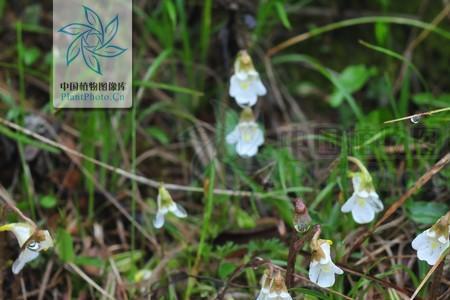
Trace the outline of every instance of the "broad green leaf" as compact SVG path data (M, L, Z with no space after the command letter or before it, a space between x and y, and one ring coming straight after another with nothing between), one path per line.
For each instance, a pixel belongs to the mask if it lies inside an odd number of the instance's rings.
M226 279L233 273L236 268L236 265L232 263L228 262L221 262L221 263L218 269L218 274L221 279Z
M363 65L353 65L347 67L340 75L335 76L337 80L340 84L348 93L352 93L357 91L361 89L366 83L370 77L377 73L375 68L369 68ZM341 89L336 89L330 98L330 103L334 108L340 105L344 99L344 95Z
M57 198L51 195L47 195L40 198L40 204L42 207L50 209L51 208L55 207L57 203Z
M74 253L73 242L71 234L64 229L60 228L57 230L56 239L56 246L58 254L61 260L65 262L70 262L74 261L75 255Z
M430 93L419 93L414 95L413 96L413 100L415 104L420 105L430 105L437 108L444 108L449 106L450 104L450 94L442 94L438 96L435 96Z
M449 206L447 204L434 202L420 201L409 201L406 205L407 212L407 216L415 222L421 224L433 224L442 216L449 210Z

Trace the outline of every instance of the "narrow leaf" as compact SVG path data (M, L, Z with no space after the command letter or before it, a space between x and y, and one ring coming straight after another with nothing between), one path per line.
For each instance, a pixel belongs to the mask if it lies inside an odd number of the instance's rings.
M71 236L70 233L65 230L61 228L57 231L56 237L58 254L61 260L65 262L71 262L73 261L75 256L73 248L73 241Z

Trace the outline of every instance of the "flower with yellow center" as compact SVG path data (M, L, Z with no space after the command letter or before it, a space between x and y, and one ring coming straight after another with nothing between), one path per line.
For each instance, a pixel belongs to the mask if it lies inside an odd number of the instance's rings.
M230 80L230 87L229 92L230 96L234 97L237 103L242 106L253 106L256 102L258 96L262 96L266 94L266 89L260 79L259 74L255 69L251 58L246 50L241 50L238 54L234 66L234 73Z
M309 279L313 282L317 284L321 287L330 287L334 285L335 281L335 274L343 274L343 270L336 266L333 262L330 255L330 246L333 242L330 240L326 240L318 239L314 237L311 243L312 252L312 256L309 269Z
M365 171L352 174L352 182L354 191L352 195L344 204L340 210L345 213L351 212L353 218L357 223L362 224L369 223L374 220L375 214L383 210L384 206L374 188L371 176L370 175L364 167Z
M38 230L33 226L27 223L13 223L0 226L0 231L9 231L13 233L17 240L21 249L21 251L18 257L14 262L12 268L12 272L17 275L23 268L27 263L37 258L40 252L48 250L49 248L53 247L53 240L50 234L47 230Z
M174 202L171 196L165 187L162 184L159 188L157 199L157 207L158 205L157 213L153 222L154 228L159 228L163 227L165 220L165 215L170 212L179 218L184 218L188 216L184 208L180 205Z
M432 227L419 234L412 242L412 248L417 251L417 255L420 260L424 260L430 265L434 265L442 254L449 246L450 212L448 212L445 216L441 217Z
M232 132L227 135L226 140L227 144L236 145L236 151L240 156L245 157L251 157L257 154L259 146L261 146L264 142L264 136L262 131L258 125L255 121L253 113L250 108L245 108L241 114L240 120L238 124Z

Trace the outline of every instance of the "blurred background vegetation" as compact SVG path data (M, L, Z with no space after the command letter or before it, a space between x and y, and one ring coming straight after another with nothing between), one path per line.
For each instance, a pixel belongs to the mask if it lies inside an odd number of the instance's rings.
M215 187L229 191L231 195L171 190L174 199L185 207L190 216L185 220L170 218L164 230L157 231L152 227L157 189L130 180L90 161L67 155L61 150L0 124L0 182L11 193L19 208L39 224L51 231L56 240L56 248L33 262L17 277L10 273L10 261L17 256L16 242L2 233L0 245L2 298L10 299L213 299L235 270L257 255L285 268L293 215L291 197L301 196L308 206L314 223L322 224L322 237L334 240L335 261L340 262L348 245L362 230L349 216L341 214L340 207L353 191L346 173L351 169L346 160L347 155L359 157L371 171L378 192L387 207L394 202L449 150L449 113L442 113L421 119L418 124L406 121L384 125L383 121L450 106L450 68L450 44L449 3L438 0L415 0L407 1L379 0L365 1L331 0L189 1L185 0L133 1L133 67L134 107L128 110L53 109L51 92L52 74L52 1L0 1L0 117L10 121L102 162L155 180L201 189L206 180ZM410 296L428 270L428 265L417 261L409 244L417 232L432 224L449 209L449 168L443 170L408 200L370 240L354 251L343 264L359 273L339 276L333 289L354 299L403 299L405 293ZM242 160L224 141L224 137L237 124L239 108L228 95L228 83L235 55L241 49L248 49L269 92L256 105L257 120L265 129L266 142L256 158ZM227 289L227 299L255 299L263 269L246 268ZM301 281L290 292L297 299L340 299L339 295L316 287L306 281ZM446 265L438 299L449 299L450 277ZM307 277L307 257L300 256L295 272ZM283 49L276 45L303 33L302 41ZM17 216L3 208L2 223L17 220ZM232 191L251 191L253 196L236 196ZM419 296L427 299L429 288L425 287ZM73 265L89 278L82 277Z

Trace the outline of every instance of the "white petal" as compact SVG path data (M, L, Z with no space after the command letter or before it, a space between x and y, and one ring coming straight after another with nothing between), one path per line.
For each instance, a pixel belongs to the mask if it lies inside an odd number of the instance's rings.
M278 293L274 292L271 292L267 297L267 299L276 300L278 300Z
M429 229L425 231L428 236L434 238L436 237L436 232L431 228L429 228Z
M360 190L361 181L361 177L360 174L356 173L355 173L352 178L352 180L353 188L355 192Z
M444 245L437 241L437 240L432 238L428 238L427 243L423 243L418 249L417 254L418 258L425 261L430 265L434 265L441 255L449 245L448 243Z
M362 198L357 198L355 202L355 204L352 210L352 214L353 218L358 224L362 224L369 223L374 220L375 214L375 213L372 207L368 204L366 200Z
M187 213L184 208L180 205L179 204L175 204L175 209L171 210L173 214L179 218L183 218L187 217Z
M267 91L261 80L259 78L255 81L256 91L257 95L260 96L264 96L267 92Z
M432 260L427 262L431 265L434 265L447 248L449 247L449 243L448 243L444 245L443 244L439 244L439 246L433 249L432 252L430 259Z
M375 212L379 212L383 210L384 208L384 206L382 202L379 198L378 194L375 192L370 192L368 200L369 200L369 204L373 207Z
M267 299L267 297L269 293L269 289L267 288L262 288L260 291L256 300L263 300Z
M255 138L255 142L256 146L260 146L264 144L264 135L261 129L258 128L257 131Z
M239 138L239 129L236 125L235 129L226 136L226 142L229 144L236 144L238 142Z
M237 71L235 74L238 79L241 80L246 80L249 75L249 73L245 71Z
M439 235L438 241L442 243L443 244L448 243L449 241L448 237L446 237L442 235L440 237Z
M239 155L245 157L250 157L256 155L258 151L258 147L264 143L264 138L263 133L256 122L253 121L249 122L240 122L238 126L237 125L238 131L238 139L236 147L236 150Z
M344 273L342 269L337 266L332 262L331 263L334 274L335 273L340 275Z
M236 147L236 151L240 156L247 157L251 157L257 154L258 147L252 143L250 143L241 141L239 142L238 142Z
M249 76L255 77L259 77L259 73L255 70L253 69L254 70L249 70L248 72Z
M317 284L322 287L330 287L334 285L335 281L335 276L334 272L331 271L329 272L324 271L322 267L322 271L320 272Z
M366 190L358 190L360 191L356 191L356 193L359 197L364 198L368 198L369 196L369 192Z
M245 101L241 103L238 102L240 101L237 101L239 105L244 106L251 106L255 105L257 101L257 97L256 93L251 95L250 95L247 97L243 99L247 99L245 103Z
M325 257L320 259L320 264L326 264L330 262L331 261L330 250L330 244L326 242L325 242L320 245L320 246L325 255Z
M428 242L428 237L426 231L421 233L412 241L412 248L416 250L425 246Z
M311 282L317 283L321 268L319 264L315 264L314 266L311 262L309 269L309 278Z
M309 273L309 277L311 281L317 284L322 287L330 287L334 284L335 280L335 274L333 266L333 264L329 263L331 264L326 264L324 265L320 264L315 267L310 267Z
M162 227L164 224L165 218L164 220L165 214L158 211L153 222L154 227L158 229Z
M229 92L230 96L234 97L237 103L242 106L252 106L256 103L257 99L256 87L251 78L247 78L246 80L241 80L235 75L233 75L230 80L230 87Z
M53 240L50 234L47 230L41 232L45 233L44 234L45 239L44 240L39 242L40 248L40 249L45 250L49 249L49 248L53 247Z
M353 194L344 204L341 208L341 212L346 213L350 212L353 208L355 204L356 196L354 192Z
M10 223L12 224L7 224L0 227L0 231L11 231L15 236L18 242L20 247L22 247L26 241L30 238L34 231L33 227L27 223Z
M39 252L30 250L26 247L19 255L19 256L14 262L12 266L12 271L14 274L18 274L23 268L27 263L33 260L39 256Z
M283 300L292 300L292 298L289 293L285 292L281 292L279 296L279 298L281 298Z
M230 96L235 97L236 97L236 94L240 93L239 82L240 81L236 74L230 78L230 83L229 92Z

